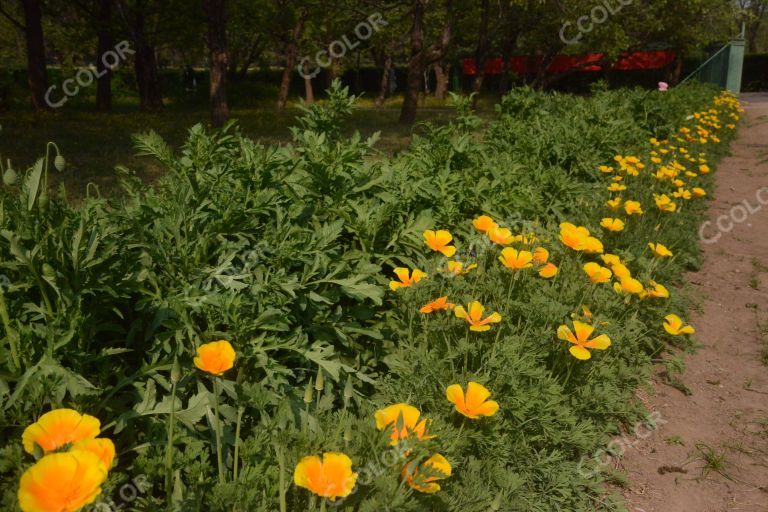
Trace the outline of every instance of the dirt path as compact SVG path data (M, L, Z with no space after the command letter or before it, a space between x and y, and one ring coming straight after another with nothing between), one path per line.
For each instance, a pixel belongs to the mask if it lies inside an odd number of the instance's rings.
M716 177L716 190L702 231L704 263L700 271L685 277L702 306L692 313L692 323L697 330L696 338L704 347L685 358L686 370L680 378L682 385L673 387L657 379L653 386L653 394L645 400L658 419L658 429L649 435L636 436L618 466L628 474L628 486L624 491L630 512L675 512L768 511L768 365L768 297L768 94L745 95L741 99L747 111L747 118L732 148L733 155L722 162Z

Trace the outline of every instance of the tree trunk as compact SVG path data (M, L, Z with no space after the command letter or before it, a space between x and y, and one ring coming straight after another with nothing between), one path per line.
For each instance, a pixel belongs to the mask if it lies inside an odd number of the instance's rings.
M441 62L437 62L433 64L436 81L435 90L435 98L439 100L445 100L447 94L451 67L450 64L444 64Z
M163 106L156 57L154 47L147 42L145 28L145 19L140 7L139 7L136 14L134 30L134 35L136 50L134 57L134 66L140 101L140 106L142 110L151 111L161 110Z
M446 20L440 41L427 48L424 47L424 36L423 31L424 11L427 0L413 0L413 23L410 36L411 42L411 57L409 61L405 94L399 120L401 124L411 124L415 123L418 104L418 97L422 78L425 70L429 65L443 57L445 49L450 41L452 28L450 18ZM452 0L445 0L445 12L449 18L452 14Z
M472 85L472 91L477 94L473 95L472 100L472 108L476 110L477 106L478 96L481 91L486 74L486 62L489 51L488 27L489 23L489 0L482 0L482 11L480 29L478 36L478 45L475 53L476 73Z
M676 85L682 80L682 76L684 60L683 51L679 49L676 56L675 61L669 69L667 75L667 80L670 85Z
M277 101L277 111L284 111L290 91L291 79L298 56L299 46L298 48L299 41L304 29L306 15L306 11L300 15L292 32L291 37L285 49L285 66L283 70Z
M311 76L309 74L309 65L305 62L303 66L304 74L305 96L305 104L310 105L314 103L314 96L312 80Z
M34 109L39 111L51 109L45 98L48 87L44 41L43 37L41 5L39 0L22 0L25 20L25 27L28 73L28 84Z
M99 111L106 112L111 110L112 106L111 84L112 74L111 68L104 62L106 54L114 48L114 42L111 28L113 0L99 0L97 16L97 78L96 104Z
M375 102L375 106L382 106L389 93L390 85L390 75L393 63L392 56L387 52L384 56L382 76L380 83L380 90Z
M207 17L208 29L209 64L210 86L211 119L213 127L222 127L228 119L229 113L226 94L226 83L228 64L228 58L226 40L226 0L205 0L204 8Z

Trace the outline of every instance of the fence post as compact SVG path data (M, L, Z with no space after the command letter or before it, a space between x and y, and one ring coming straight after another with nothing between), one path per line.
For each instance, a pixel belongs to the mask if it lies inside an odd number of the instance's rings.
M730 42L730 55L728 60L727 89L735 94L739 94L741 91L742 75L745 50L745 41L742 39L735 39Z

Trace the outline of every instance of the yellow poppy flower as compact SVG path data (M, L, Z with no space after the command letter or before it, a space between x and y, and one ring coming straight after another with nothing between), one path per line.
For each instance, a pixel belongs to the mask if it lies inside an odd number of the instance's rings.
M606 206L610 209L615 211L619 209L620 208L622 204L622 200L620 197L616 197L616 198L609 200L606 202Z
M614 168L609 166L601 165L599 168L600 172L608 174L614 172Z
M396 445L400 440L409 438L411 435L415 435L417 439L423 439L427 438L426 433L427 422L425 418L420 421L421 412L415 407L404 403L400 403L386 407L375 412L374 416L377 429L381 431L390 427L391 431L390 442L391 445ZM400 422L401 427L400 431L397 430L398 422Z
M97 455L108 471L111 469L115 455L115 448L114 444L110 439L104 438L97 438L78 441L72 444L70 451L77 451L77 450L89 452Z
M500 314L496 312L483 319L482 317L485 310L484 306L479 301L473 301L468 306L468 312L461 306L455 307L454 311L455 317L463 319L470 325L470 331L481 332L489 331L491 327L489 324L501 322L502 318Z
M591 282L596 283L604 283L610 281L612 275L612 271L607 268L603 267L598 264L593 262L589 262L584 265L583 269L588 276Z
M611 265L611 269L615 277L620 280L626 277L630 277L631 273L627 266L621 263L615 263Z
M669 298L670 294L666 287L652 280L650 282L650 287L646 289L642 297L657 298Z
M670 314L665 317L665 321L663 325L664 329L670 334L675 336L685 334L691 334L695 333L695 329L690 325L685 325L680 317L674 314Z
M390 288L392 291L396 291L401 288L411 287L427 276L427 274L418 269L414 269L412 273L406 268L399 267L394 269L394 273L398 277L399 281L390 281Z
M473 382L468 382L466 394L461 386L457 384L450 385L446 390L446 397L448 401L454 404L456 411L471 419L477 419L494 415L499 410L499 405L496 401L488 400L491 394L489 390L479 383Z
M560 241L566 246L577 251L583 251L590 234L589 230L587 228L580 226L576 226L570 223L562 223L560 226Z
M644 213L640 203L636 201L629 200L624 203L624 208L627 215L641 215Z
M486 233L490 230L498 227L498 225L490 216L482 215L473 220L473 226L479 231Z
M622 220L615 218L602 218L600 225L608 231L617 232L624 230L626 224Z
M68 444L83 440L96 438L100 432L100 421L96 418L86 414L81 414L73 409L62 408L45 413L34 423L28 426L22 434L22 443L25 451L30 454L35 454L35 445L39 446L44 453L54 451Z
M703 164L699 166L699 172L702 174L707 174L711 172L711 170L709 166L705 164Z
M454 308L456 304L448 303L448 296L444 296L437 299L422 307L419 311L426 314L442 310L449 310Z
M420 492L432 494L438 492L441 488L437 481L451 476L452 472L452 467L445 457L439 454L435 454L430 457L420 465L413 471L408 467L413 463L407 463L403 470L404 477L408 486Z
M663 194L661 195L654 195L655 202L658 209L662 211L671 212L675 212L677 208L676 204L675 204L667 194Z
M533 255L533 260L538 264L543 265L547 263L549 259L549 252L546 248L540 247L534 250Z
M599 254L603 253L604 249L602 242L598 239L590 236L591 237L587 237L584 243L584 252L591 254Z
M487 235L490 240L494 243L501 245L509 245L514 241L514 237L509 229L505 228L495 227L497 228L492 228L487 231Z
M538 272L541 277L548 279L552 278L558 274L559 270L557 266L550 262L540 268Z
M660 243L648 243L649 248L655 257L660 258L665 258L673 256L673 254L667 247Z
M701 188L697 187L696 187L692 189L692 191L693 195L698 198L705 197L707 194L705 190Z
M503 250L499 259L504 266L510 269L518 270L532 267L533 255L530 251L519 251L510 247L508 247Z
M457 261L448 261L446 271L457 276L461 275L465 275L474 269L477 268L477 264L472 263L465 266L464 267L464 263Z
M619 283L614 283L614 290L618 293L625 293L641 295L644 291L644 288L641 282L629 276L627 276L620 279Z
M677 198L681 198L687 200L691 199L692 196L690 191L682 187L680 187L677 191L673 193L673 196Z
M426 230L423 234L425 243L429 248L442 254L447 257L452 257L456 252L456 247L448 245L453 239L452 235L447 231L445 230L432 231L434 230Z
M197 349L197 355L193 361L197 368L208 373L219 376L233 367L236 356L236 354L231 344L225 340L220 340L201 345Z
M610 265L619 264L621 263L621 260L619 256L612 254L604 254L600 256L602 257L601 258L606 265Z
M327 498L331 501L349 496L356 485L357 473L352 472L352 461L346 454L335 452L328 452L323 454L322 459L316 455L303 457L296 466L294 473L294 482L297 486L305 488L319 496Z
M18 493L19 506L23 512L75 512L94 502L101 492L101 487L107 477L107 470L98 456L93 453L75 450L76 451L53 453L45 456L23 474L20 481Z
M619 183L612 183L608 186L608 190L611 192L619 192L624 191L628 188L624 185Z
M594 331L594 327L588 324L577 321L573 321L573 331L566 325L561 325L557 331L557 337L562 340L570 342L573 346L570 347L569 352L575 357L580 360L587 360L591 358L591 354L589 349L598 350L604 350L611 346L611 340L607 335L603 334L590 339L590 337Z

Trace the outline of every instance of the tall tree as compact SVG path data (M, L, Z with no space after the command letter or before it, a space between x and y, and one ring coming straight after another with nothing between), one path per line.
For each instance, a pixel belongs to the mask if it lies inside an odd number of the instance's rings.
M50 109L45 99L46 92L48 88L45 47L42 24L42 12L40 0L21 0L24 16L24 30L26 42L28 77L28 82L33 108L38 111Z
M129 0L118 0L118 7L122 17L132 37L134 54L134 69L141 109L149 111L162 110L163 104L155 43L149 32L147 25L147 18L152 14L148 0L134 0L130 6Z
M228 64L228 59L226 39L226 0L205 0L204 5L208 27L209 68L210 80L210 96L212 125L219 128L228 120L229 112L226 94L226 84Z
M278 94L277 105L277 110L281 111L285 109L290 91L291 82L293 74L298 61L300 47L299 46L305 27L308 15L308 9L302 7L291 9L290 1L278 0L278 4L282 4L284 15L287 19L288 24L282 38L284 64Z
M411 124L415 123L418 104L418 97L422 79L425 71L430 65L442 58L451 40L452 30L452 0L444 0L444 8L441 13L443 18L442 29L436 41L429 45L425 45L425 17L429 0L413 0L412 7L412 22L410 37L411 54L409 60L405 95L399 119L400 124Z
M112 70L105 61L105 55L114 48L114 40L112 32L112 21L114 0L97 0L96 12L97 36L97 90L96 99L97 109L101 111L110 111L112 107L112 99L111 88Z

